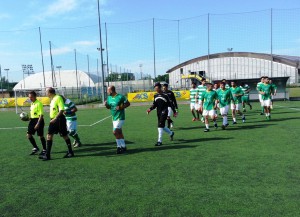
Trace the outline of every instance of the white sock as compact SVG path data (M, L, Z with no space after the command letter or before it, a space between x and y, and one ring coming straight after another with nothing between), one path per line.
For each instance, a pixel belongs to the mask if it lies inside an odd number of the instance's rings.
M172 134L172 132L169 128L165 127L164 126L163 130L170 135Z
M224 116L223 119L223 125L227 125L228 121L227 120L227 116Z
M233 118L233 121L236 122L236 118Z
M209 129L209 124L205 124L206 128Z
M121 147L125 148L126 147L125 140L124 139L120 139L120 141L121 145L120 143Z
M120 139L116 139L117 147L121 147L121 143Z
M158 128L158 142L162 142L163 128Z

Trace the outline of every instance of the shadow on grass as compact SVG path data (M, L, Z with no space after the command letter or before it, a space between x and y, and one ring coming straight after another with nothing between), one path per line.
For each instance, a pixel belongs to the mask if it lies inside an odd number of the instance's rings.
M185 130L200 129L202 127L203 129L203 123L199 122L202 124L198 126L188 127L176 127L175 130Z
M225 137L227 138L221 137L215 137L211 138L205 138L189 139L178 139L173 143L178 144L191 143L196 142L206 142L211 141L222 140L226 140L235 139L232 137Z
M266 125L262 124L256 125L252 125L242 124L242 123L238 125L234 125L234 127L230 127L230 126L226 128L227 129L223 131L228 131L243 130L252 130L256 129L265 128L268 126L273 125L278 125L276 124L271 124L268 122L267 122L268 124Z

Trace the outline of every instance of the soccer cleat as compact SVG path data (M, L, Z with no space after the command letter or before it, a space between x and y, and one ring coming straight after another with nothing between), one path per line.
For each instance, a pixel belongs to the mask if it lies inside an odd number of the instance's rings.
M158 142L154 145L157 146L161 146L163 144L160 142Z
M69 152L69 150L64 156L63 158L69 158L74 157L74 153L73 152Z
M237 124L237 122L235 121L233 121L233 124Z
M170 140L173 141L173 138L175 133L173 131L172 134L170 136Z
M39 159L42 159L44 161L51 160L50 156L47 156L46 154L44 155L39 156Z
M264 115L265 114L261 112L260 115Z
M229 123L228 123L224 126L227 127L229 126Z
M116 155L117 154L122 154L123 152L122 148L121 147L117 147Z
M196 121L198 119L194 118L193 117L192 121Z
M172 122L170 125L170 128L173 128L174 126Z
M216 122L214 125L215 128L218 128L218 126Z
M205 128L204 132L208 132L211 131L207 128Z
M126 147L121 147L122 153L125 153L127 151L127 147L125 146Z
M226 126L224 125L221 126L222 130L225 130Z
M46 154L46 150L42 150L39 154L39 156L42 156Z
M242 121L244 124L246 120L245 115L242 119Z
M33 148L31 154L29 155L34 155L40 150L37 148Z
M72 144L74 147L76 145L77 141L75 139Z
M79 141L80 142L75 142L75 145L73 142L74 146L73 147L75 148L83 146L81 145L83 144Z

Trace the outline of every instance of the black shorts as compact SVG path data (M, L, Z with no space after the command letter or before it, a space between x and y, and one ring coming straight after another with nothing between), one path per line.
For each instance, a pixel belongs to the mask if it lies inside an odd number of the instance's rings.
M43 136L44 134L44 119L42 119L39 125L39 128L36 130L34 128L35 126L38 122L39 118L32 118L34 119L30 119L28 127L27 134L34 135L36 131L37 133L38 136Z
M48 130L48 134L52 135L54 134L58 134L58 132L61 136L65 136L69 134L68 133L66 122L66 119L64 115L63 115L59 117L55 123L50 123L49 126Z
M163 114L159 114L157 115L158 117L158 128L164 128L165 127L165 123L167 119L168 115L167 117L168 113L167 112Z

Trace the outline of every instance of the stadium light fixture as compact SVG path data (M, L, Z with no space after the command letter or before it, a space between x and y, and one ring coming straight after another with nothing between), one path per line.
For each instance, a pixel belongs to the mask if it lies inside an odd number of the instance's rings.
M23 75L24 87L25 90L25 76L24 76L26 73L28 77L30 74L34 74L33 66L30 64L29 65L23 64L22 67Z

